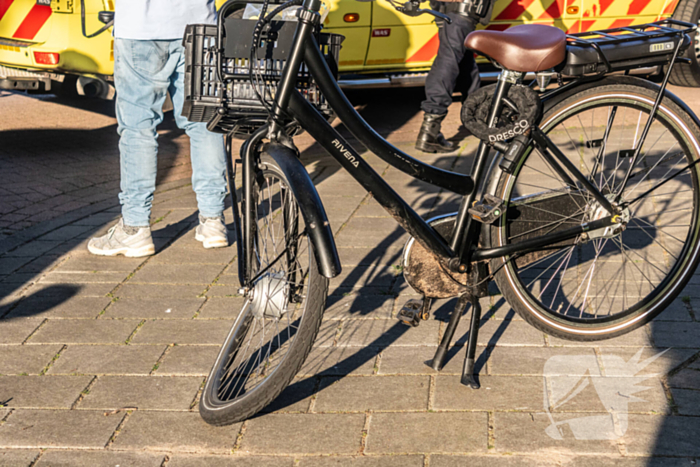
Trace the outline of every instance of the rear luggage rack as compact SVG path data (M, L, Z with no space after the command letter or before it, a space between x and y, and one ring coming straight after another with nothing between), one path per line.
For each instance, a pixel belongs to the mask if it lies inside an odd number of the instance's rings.
M581 76L593 74L600 75L617 71L625 71L637 68L666 65L670 63L679 44L682 52L692 43L689 35L697 30L697 25L672 19L667 19L653 23L572 34L567 34L567 57L560 74L567 76Z

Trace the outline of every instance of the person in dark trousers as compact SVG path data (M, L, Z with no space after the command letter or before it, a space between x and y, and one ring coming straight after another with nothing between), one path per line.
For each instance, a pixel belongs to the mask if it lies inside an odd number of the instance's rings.
M438 20L439 34L439 46L437 56L428 74L425 85L426 99L420 104L425 116L415 145L416 149L429 153L453 152L458 146L447 140L440 131L441 125L447 114L449 106L452 102L452 95L455 90L460 91L465 100L467 95L480 87L479 71L474 59L473 53L464 46L467 35L476 29L478 22L487 23L491 13L490 5L484 5L485 0L473 0L469 2L430 2L433 9L444 13L452 19L451 24Z

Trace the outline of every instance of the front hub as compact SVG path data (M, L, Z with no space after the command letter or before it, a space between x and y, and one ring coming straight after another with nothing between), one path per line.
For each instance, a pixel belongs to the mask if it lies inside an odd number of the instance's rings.
M258 279L255 284L250 293L250 297L253 315L257 318L261 318L280 319L287 311L289 300L289 283L284 273L280 272L276 273L272 272L268 272Z

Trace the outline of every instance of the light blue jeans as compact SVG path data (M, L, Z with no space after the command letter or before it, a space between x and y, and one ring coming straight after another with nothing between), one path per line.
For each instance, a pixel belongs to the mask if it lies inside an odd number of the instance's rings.
M192 183L197 199L200 214L206 217L216 217L222 215L226 190L225 172L226 168L223 135L208 132L204 123L192 123L181 115L184 99L184 81L185 55L181 40L133 40L116 38L114 44L116 101L121 171L121 192L119 196L124 223L129 226L148 226L154 193L156 187L158 138L156 128L163 120L162 108L168 92L171 96L177 126L185 131L190 138L191 160L193 172Z

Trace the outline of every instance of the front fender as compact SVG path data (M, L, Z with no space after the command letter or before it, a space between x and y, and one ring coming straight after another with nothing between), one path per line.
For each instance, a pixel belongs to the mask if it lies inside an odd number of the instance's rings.
M320 197L304 166L297 157L295 152L289 148L280 144L273 143L266 146L265 151L275 162L284 174L298 203L307 228L308 234L314 246L314 252L320 272L325 277L332 278L340 274L341 266L332 231Z

